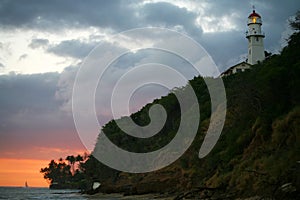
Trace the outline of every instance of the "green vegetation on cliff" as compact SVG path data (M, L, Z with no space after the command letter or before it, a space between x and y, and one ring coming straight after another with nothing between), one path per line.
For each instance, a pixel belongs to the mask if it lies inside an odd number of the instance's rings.
M227 112L225 125L221 137L212 151L203 159L198 159L198 153L210 121L210 97L203 78L197 77L190 81L196 93L200 107L201 118L197 135L191 146L180 159L169 166L155 172L138 174L133 174L116 171L100 163L91 155L87 161L81 164L80 169L87 184L91 185L94 180L102 183L99 191L106 192L123 192L129 194L139 194L155 192L174 193L182 192L186 196L210 197L216 195L220 198L227 198L257 196L279 199L295 199L300 198L300 87L300 32L295 32L290 38L288 46L283 49L280 55L273 55L263 62L256 65L246 72L235 74L224 78L227 98ZM135 152L147 152L156 150L170 142L175 135L180 123L180 107L175 95L171 93L165 97L158 99L142 108L139 112L132 114L131 118L138 124L142 126L149 124L148 110L154 104L161 104L167 112L167 121L161 131L156 135L148 139L138 139L123 133L113 119L103 127L103 131L118 147ZM299 31L297 17L293 28ZM184 92L185 88L178 88L176 92Z
M198 152L202 143L206 130L209 124L210 112L210 98L203 78L197 77L190 81L197 95L200 107L201 119L197 136L191 146L183 156L171 165L156 172L141 174L131 174L120 172L107 168L95 176L99 181L103 182L102 191L135 193L189 191L198 188L205 188L200 193L206 188L215 189L219 192L235 196L258 196L275 197L279 199L293 197L299 192L300 184L300 80L300 34L296 33L291 36L288 46L283 49L280 55L274 55L263 62L254 66L249 70L243 73L234 74L223 79L226 88L227 102L227 113L225 125L220 139L211 153L203 159L198 159ZM161 104L165 108L168 115L167 121L163 129L156 135L148 139L137 139L122 132L113 120L103 127L103 131L118 147L135 152L146 152L158 149L172 140L179 126L181 114L179 104L172 93L167 96L156 100L151 104L147 105L138 112L130 116L138 125L145 125L149 123L148 111L152 104ZM177 89L184 92L184 88ZM108 172L112 175L106 176Z

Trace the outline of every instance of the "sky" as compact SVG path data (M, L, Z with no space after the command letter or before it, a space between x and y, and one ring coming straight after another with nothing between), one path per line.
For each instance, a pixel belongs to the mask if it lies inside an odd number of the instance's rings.
M226 1L208 0L191 1L175 0L171 1L149 0L108 1L56 0L49 1L29 0L22 1L10 0L0 0L0 164L0 185L11 186L22 186L26 180L33 186L48 186L39 173L40 168L46 166L48 161L69 155L77 155L87 151L76 131L72 115L71 100L74 81L78 70L90 52L101 43L108 46L112 45L112 35L132 29L148 27L157 27L171 29L187 35L202 45L213 60L221 72L233 65L246 59L247 43L245 36L247 18L255 4L256 12L262 16L263 24L262 29L266 36L264 42L266 51L277 53L286 45L286 40L291 32L287 21L300 9L300 1L296 0L254 0L250 1L230 0ZM154 60L165 64L176 65L184 71L186 65L181 61L167 55L162 56L163 52L140 51L130 53L115 62L111 72L112 78L106 80L107 88L123 73L124 69ZM145 88L136 92L131 103L131 112L137 111L141 106L166 93L166 88ZM99 98L105 96L105 92L98 91L100 97L96 100L99 125L103 125L113 117L107 110L109 101ZM152 41L156 39L154 35L149 35Z

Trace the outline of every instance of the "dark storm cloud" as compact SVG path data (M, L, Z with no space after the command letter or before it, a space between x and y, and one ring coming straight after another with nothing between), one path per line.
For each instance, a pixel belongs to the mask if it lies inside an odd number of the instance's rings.
M56 45L50 46L47 50L48 52L56 54L56 55L65 57L65 56L69 57L78 58L82 58L88 55L88 54L96 45L96 43L90 42L91 43L82 42L79 40L65 40Z
M40 47L44 47L48 45L49 44L49 40L47 39L32 39L30 44L28 46L33 49L39 48Z
M256 1L246 2L238 0L218 1L214 0L210 1L199 1L199 5L204 2L206 6L200 13L195 13L184 8L166 2L146 3L139 1L102 1L92 0L87 2L79 0L67 0L61 1L57 0L47 1L32 0L22 1L0 1L0 27L7 29L15 28L36 29L43 31L55 31L67 28L87 28L91 26L106 28L115 32L123 31L128 29L149 26L160 26L183 31L196 40L204 43L216 61L224 66L226 61L242 54L246 53L246 47L243 51L241 39L245 39L243 35L239 35L234 31L239 31L243 34L247 29L246 21L248 16L252 11L252 3L256 6L257 12L261 14L263 19L263 31L266 33L265 44L266 49L273 51L281 48L282 32L286 31L286 23L288 18L296 13L300 6L300 1L296 0L292 0L285 2L280 0L266 1ZM49 52L62 56L69 56L77 58L81 58L87 55L88 51L95 45L90 42L84 42L73 40L69 40L56 45L48 47ZM211 26L217 26L220 22L222 17L230 25L234 25L239 30L230 30L227 32L206 33L202 34L202 28L194 24L198 14L211 20ZM49 41L42 39L33 39L30 45L31 48L46 47ZM226 46L226 49L230 47L232 51L221 52L223 42ZM234 39L233 35L239 37ZM221 41L218 44L214 41ZM235 49L241 50L239 53Z
M25 2L13 1L2 1L0 4L0 25L5 28L21 28L49 30L57 30L62 28L77 27L88 27L93 26L112 29L117 31L146 26L164 25L168 27L179 25L185 28L192 34L201 33L201 29L194 24L195 17L195 13L189 12L184 8L180 8L169 3L150 3L138 6L132 6L137 3L142 3L139 1L88 1L72 0L56 1L58 0L48 1L29 0Z
M183 8L179 8L179 7L169 3L161 2L157 2L159 3L149 3L144 6L141 10L141 15L145 20L146 24L150 24L156 26L163 26L161 25L168 27L181 26L190 34L194 36L200 36L202 32L201 28L195 26L196 13L189 12L187 9Z
M0 119L2 120L6 118L12 114L15 114L20 111L26 110L38 113L46 110L50 111L57 107L59 102L54 99L54 95L57 88L56 85L59 77L58 73L35 74L31 75L16 75L12 73L9 75L4 75L0 76L0 86L1 90L0 99Z
M178 26L182 26L190 34L194 37L201 37L201 29L195 25L196 14L184 8L180 8L170 3L161 2L141 4L141 1L102 1L92 0L87 2L79 0L66 0L62 1L56 0L48 1L28 0L26 1L0 1L0 25L4 28L14 27L23 28L30 28L55 31L59 29L73 27L88 27L93 26L112 29L118 31L136 27L162 25L167 27ZM289 16L293 15L300 7L300 2L297 0L291 0L286 3L279 0L271 1L252 1L256 7L258 12L263 13L264 27L276 34L284 29L283 24ZM200 15L218 19L224 16L231 16L227 21L241 27L245 25L247 14L252 11L251 3L238 0L230 0L226 1L205 1L207 5Z
M123 27L129 27L133 24L132 19L134 15L132 8L128 5L128 1L102 1L92 0L87 2L80 0L66 0L62 1L58 0L47 1L33 0L29 0L25 1L1 1L0 6L0 24L4 27L16 27L46 29L55 29L74 26L81 27L95 26L110 27L118 30Z

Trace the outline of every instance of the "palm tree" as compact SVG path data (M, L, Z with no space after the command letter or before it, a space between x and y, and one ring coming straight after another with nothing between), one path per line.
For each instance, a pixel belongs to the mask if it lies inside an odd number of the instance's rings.
M75 157L76 161L77 162L81 163L83 161L83 157L82 156L78 154L76 158Z
M74 174L79 173L81 169L82 161L84 161L84 160L83 156L82 156L78 154L75 158L75 163L78 162L76 165L76 171L75 169Z
M75 168L74 170L75 166L74 167L76 160L76 159L72 154L71 156L67 156L66 159L69 163L71 167L72 176L73 174L74 176Z

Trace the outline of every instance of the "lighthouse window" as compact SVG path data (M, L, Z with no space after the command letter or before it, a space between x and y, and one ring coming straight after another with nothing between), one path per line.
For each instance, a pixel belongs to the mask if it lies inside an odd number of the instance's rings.
M249 49L249 56L251 53L251 49Z
M259 38L257 36L256 39L257 43L259 40Z

